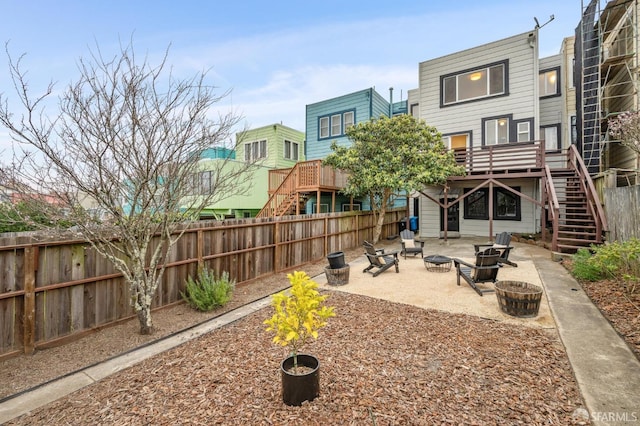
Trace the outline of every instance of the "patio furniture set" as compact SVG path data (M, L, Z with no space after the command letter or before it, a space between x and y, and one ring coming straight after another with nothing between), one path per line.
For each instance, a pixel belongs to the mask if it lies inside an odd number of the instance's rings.
M454 264L456 272L458 286L462 278L481 296L487 292L494 292L493 288L480 288L477 284L497 281L497 274L502 265L518 266L508 259L512 247L510 246L511 234L507 232L497 234L494 243L488 244L474 244L475 262L471 263L460 259L436 254L424 256L424 242L416 240L412 231L406 229L401 232L401 250L386 251L382 249L377 249L370 243L365 240L364 245L365 253L370 263L362 272L371 272L374 277L394 266L397 274L399 270L399 261L398 256L402 255L406 259L408 255L420 255L424 262L426 269L431 272L449 272Z

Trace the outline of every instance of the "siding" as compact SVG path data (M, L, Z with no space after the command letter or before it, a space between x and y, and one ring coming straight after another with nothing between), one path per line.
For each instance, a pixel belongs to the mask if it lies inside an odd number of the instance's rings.
M543 126L553 124L560 124L562 121L562 112L564 108L562 96L555 96L542 99L540 99L540 121L539 126ZM545 70L563 66L562 65L562 55L558 54L547 58L540 59L540 70ZM563 89L562 73L560 69L558 77L560 78L559 85L559 90Z
M507 220L493 220L493 234L505 231L515 233L535 233L540 231L540 207L526 200L521 199L521 220L517 221ZM420 237L431 238L440 236L440 209L438 205L425 197L420 198ZM489 236L489 220L464 219L464 200L460 202L459 227L461 236ZM512 187L520 187L520 192L534 199L539 199L539 192L536 180L530 179L516 179L504 183ZM457 182L451 185L451 190L461 188L460 194L463 188L474 188L482 181L467 181L463 183ZM434 197L440 192L440 188L430 188L424 192Z
M295 163L295 161L284 159L284 139L299 143L299 160L304 160L304 133L280 124L273 124L250 130L236 134L236 142L238 146L236 155L236 159L244 161L244 144L256 141L267 140L267 158L262 161L260 165L273 168L285 168L292 167Z
M571 142L571 117L577 115L576 110L576 93L575 82L573 82L573 65L575 54L574 44L575 42L575 37L568 37L563 40L563 46L562 50L563 60L562 73L563 79L562 83L563 89L563 98L564 108L562 120L562 149L568 148Z
M365 122L375 117L382 115L388 115L389 109L389 103L372 88L315 103L306 105L306 160L322 159L332 152L330 148L331 143L335 141L339 144L344 145L348 145L350 140L345 136L336 137L320 140L318 140L319 117L350 110L355 110L355 124Z
M425 62L419 63L419 91L420 117L444 134L465 131L472 131L472 144L480 147L482 138L482 118L503 115L512 114L515 120L534 118L534 123L538 123L537 116L538 103L536 98L538 69L537 56L537 48L529 46L529 35L536 32L522 34ZM440 76L508 59L508 85L509 95L440 108Z

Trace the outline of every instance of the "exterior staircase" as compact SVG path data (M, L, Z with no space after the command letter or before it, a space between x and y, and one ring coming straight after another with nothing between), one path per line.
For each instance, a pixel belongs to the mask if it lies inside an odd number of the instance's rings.
M269 175L269 199L265 205L256 217L279 217L289 214L300 214L308 195L314 193L320 198L320 192L337 192L346 186L347 174L336 170L329 166L323 165L321 160L311 160L297 163L290 169L270 170Z
M574 252L581 248L589 247L592 244L600 243L597 237L597 229L595 221L588 208L584 189L581 187L579 178L575 171L569 169L565 170L552 170L553 183L557 194L560 211L558 221L557 244L558 251L563 252Z
M563 253L574 253L581 248L587 248L594 244L601 244L603 240L603 233L607 228L606 219L598 196L586 168L575 148L570 148L568 152L567 168L547 169L547 180L551 182L553 189L547 188L547 196L549 200L551 218L553 227L552 250Z

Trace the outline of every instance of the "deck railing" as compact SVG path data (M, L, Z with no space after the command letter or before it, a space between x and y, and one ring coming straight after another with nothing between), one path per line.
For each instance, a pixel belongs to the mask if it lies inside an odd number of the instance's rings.
M503 144L479 147L473 147L469 149L457 151L455 157L458 163L465 166L467 173L471 174L488 173L499 173L517 170L543 169L545 164L545 146L544 141L527 142Z

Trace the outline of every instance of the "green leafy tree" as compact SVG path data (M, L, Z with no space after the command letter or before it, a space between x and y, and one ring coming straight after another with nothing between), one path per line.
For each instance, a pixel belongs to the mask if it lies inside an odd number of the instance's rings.
M447 150L437 129L409 115L398 115L391 118L382 116L377 119L357 124L349 128L346 133L352 143L351 147L342 146L333 141L331 148L334 152L324 159L324 163L349 173L347 185L342 192L347 195L369 197L376 220L374 243L379 240L386 211L392 206L396 197L434 185L445 185L449 176L464 174L464 168L456 164L452 151Z

